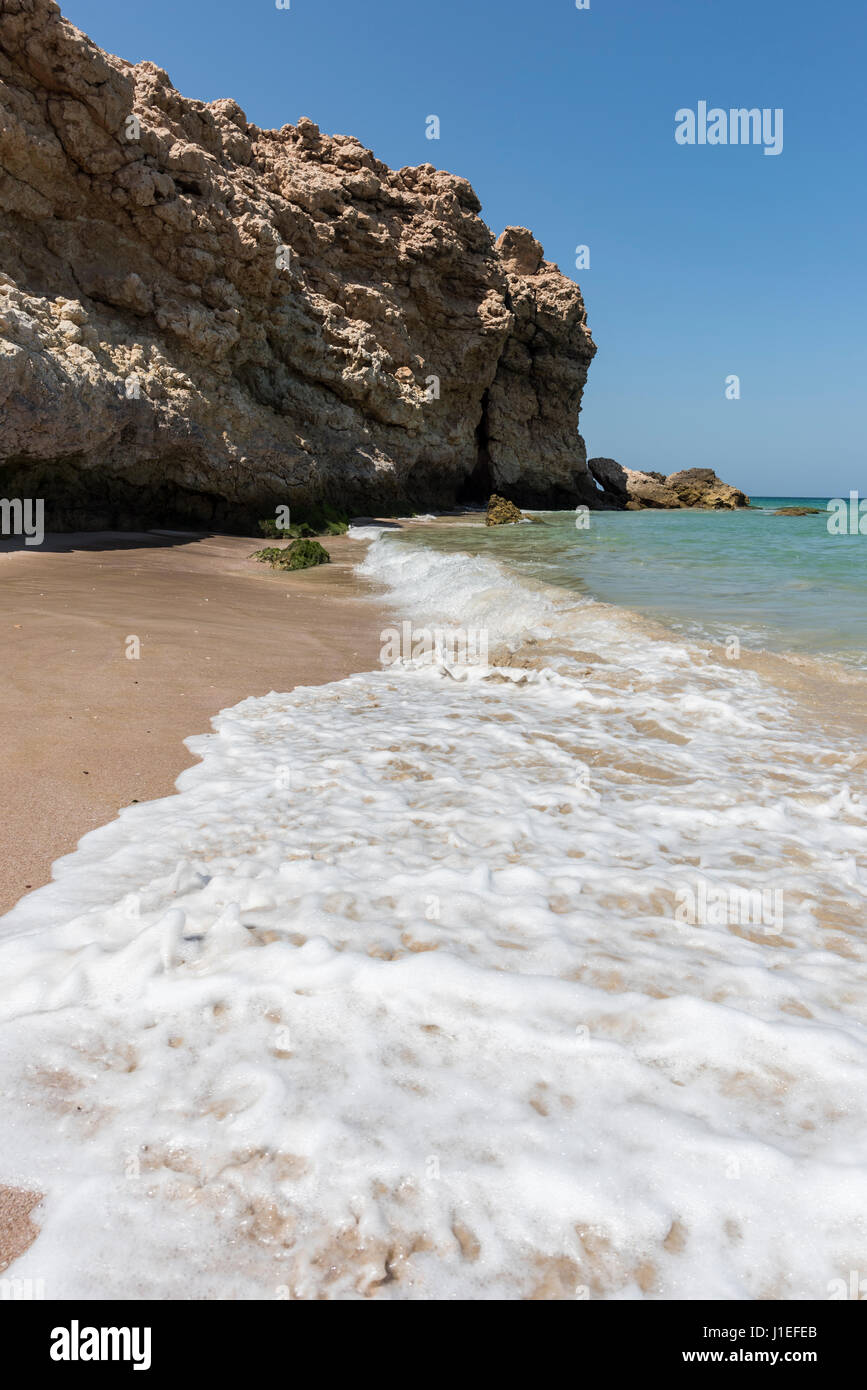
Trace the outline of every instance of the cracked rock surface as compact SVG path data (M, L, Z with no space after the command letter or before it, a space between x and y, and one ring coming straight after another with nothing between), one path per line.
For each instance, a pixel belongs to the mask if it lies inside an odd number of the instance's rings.
M588 366L595 352L579 287L549 262L529 230L510 227L495 241L466 180L426 165L392 171L351 136L325 136L311 120L261 131L230 98L207 103L183 98L152 61L134 65L104 52L64 19L52 0L3 0L0 29L0 493L44 498L49 530L180 522L243 531L281 504L302 509L324 499L351 511L432 509L503 492L520 506L600 505L577 424Z

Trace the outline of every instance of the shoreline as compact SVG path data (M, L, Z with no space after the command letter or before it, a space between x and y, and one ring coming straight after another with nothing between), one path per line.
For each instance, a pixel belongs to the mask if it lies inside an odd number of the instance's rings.
M70 836L77 815L94 814L75 838L110 822L125 803L171 797L180 772L200 761L182 742L208 730L212 716L246 698L332 682L379 668L381 629L394 621L396 595L353 571L377 529L398 529L410 523L368 520L371 533L323 539L333 564L292 574L275 572L248 559L259 538L115 534L57 537L28 560L0 552L6 620L15 638L28 633L27 674L34 686L28 695L14 661L7 663L7 680L18 703L19 728L36 723L40 774L36 797L67 794L67 816L50 831ZM830 711L820 669L790 667L788 657L744 651L739 665L794 696L802 712L810 709L827 734L832 723L843 733L864 720L854 691ZM19 1259L38 1236L40 1194L20 1164L0 1187L0 1274ZM615 759L617 776L639 777L651 795L666 784L665 752L651 747L642 763L631 750ZM594 600L595 618L604 625L610 613L642 639L670 641L675 633L632 610ZM819 924L829 933L826 950L848 956L847 923L832 916ZM688 640L701 667L732 669L720 647ZM576 978L615 994L623 988L616 971L596 975L584 964ZM16 752L17 765L7 783L6 798L33 777L33 762ZM605 660L591 631L587 651L597 679L605 676ZM467 514L417 519L424 529L476 520ZM141 657L129 661L123 647L133 633L141 639ZM602 742L590 758L593 778L607 766ZM28 807L16 808L31 841L46 833L28 822ZM611 672L614 697L629 700L631 686ZM547 649L546 660L571 639L564 627ZM78 783L73 758L83 751L102 760L82 764ZM665 730L633 724L638 735L665 739ZM517 666L533 666L541 654L517 651ZM66 850L40 852L49 867ZM314 727L326 714L330 696L314 712ZM400 939L408 951L437 948ZM51 701L36 686L49 676ZM741 870L747 880L752 860L742 858ZM395 779L400 784L408 768L400 762ZM182 750L183 765L174 758L175 741ZM672 740L682 746L690 741L677 733ZM618 959L612 944L604 961ZM114 794L105 800L103 781ZM39 884L30 876L24 891ZM95 691L103 703L94 709Z
M0 917L24 895L50 881L53 861L74 851L82 835L112 820L124 806L173 794L179 774L197 762L183 740L210 731L212 716L248 697L339 680L379 665L380 631L388 615L376 605L374 589L353 572L368 542L345 536L321 538L332 563L305 570L280 574L248 558L263 542L262 537L108 532L48 536L39 550L6 544L0 547L0 630L6 635L2 700L5 721L17 734L7 756L0 806L6 850L0 868ZM127 658L131 636L140 639L140 657Z
M0 864L0 919L25 895L51 881L53 862L74 851L83 835L110 822L127 805L173 795L179 774L198 762L184 741L211 730L213 716L247 698L340 680L380 666L381 630L395 620L394 598L356 570L377 531L483 525L483 509L414 518L357 518L357 535L320 537L332 563L297 572L275 572L249 558L263 538L187 532L92 532L49 535L38 549L0 540L0 628L7 636L1 699L5 717L19 735L7 755L7 777L0 795L5 854ZM864 737L867 715L860 701L865 674L822 655L743 647L737 664L784 690L807 714L828 729ZM725 652L715 641L685 634L637 610L596 598L649 636L683 642L728 668ZM140 657L127 659L127 644L133 635L140 641ZM834 677L835 700L827 701L828 674ZM510 568L508 557L489 557ZM550 580L552 592L569 593Z
M21 735L8 750L0 803L5 849L0 866L0 918L28 893L51 882L54 861L74 852L83 835L115 819L124 805L172 796L180 773L198 762L184 740L210 730L213 716L246 698L301 685L324 685L379 665L380 631L388 619L372 588L354 573L369 541L342 536L321 538L332 563L290 573L275 571L248 558L264 544L262 537L98 532L47 536L43 548L0 545L0 629L7 635L2 700L5 718ZM21 1256L40 1234L34 1219L42 1194L0 1183L0 1274ZM127 638L140 638L140 657L126 658Z
M813 721L828 734L864 740L867 736L867 707L864 700L867 670L825 651L801 650L782 644L778 647L742 644L734 662L719 638L675 626L671 620L641 610L625 601L566 587L548 575L530 575L508 555L471 548L466 551L437 551L441 554L462 554L496 563L530 588L547 589L551 595L564 599L588 598L599 610L616 614L639 634L660 641L685 645L699 658L713 661L724 671L734 668L750 672L794 702L806 720ZM484 527L484 509L460 514L444 513L418 524L429 533L453 527ZM680 514L703 512L702 508L684 508ZM740 514L767 509L754 507L737 510ZM522 529L505 525L503 532Z

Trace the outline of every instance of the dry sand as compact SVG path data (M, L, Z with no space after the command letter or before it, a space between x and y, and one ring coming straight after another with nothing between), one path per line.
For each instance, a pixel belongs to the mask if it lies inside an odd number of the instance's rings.
M262 538L114 533L50 536L40 548L7 542L0 545L0 714L5 731L4 774L0 788L0 914L7 912L24 893L49 881L52 861L73 851L81 835L113 819L122 806L171 794L180 771L195 762L181 740L209 729L212 715L246 697L332 681L379 665L380 631L390 620L352 573L366 546L345 536L323 539L333 563L293 574L278 573L248 558ZM0 1185L0 1272L28 1248L38 1232L30 1218L40 1195ZM140 639L140 658L126 657L130 637Z

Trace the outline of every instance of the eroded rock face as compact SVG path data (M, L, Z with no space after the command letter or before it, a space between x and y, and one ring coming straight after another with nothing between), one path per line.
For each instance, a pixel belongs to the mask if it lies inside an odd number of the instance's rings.
M722 482L711 469L697 468L676 472L667 476L657 472L644 472L628 469L610 458L593 458L588 461L589 470L602 490L606 505L631 510L652 508L671 509L695 507L707 509L730 509L750 506L749 498L740 490Z
M614 460L606 458L593 458L587 463L591 473L603 490L608 503L625 509L660 508L678 508L684 505L675 490L668 486L664 475L653 472L644 472L627 469Z
M241 531L285 503L300 510L324 499L349 510L437 508L502 490L523 505L600 505L576 426L588 367L594 352L579 287L543 258L542 248L525 228L508 228L496 243L478 215L481 206L467 181L427 165L391 171L351 136L326 136L307 118L272 132L252 126L234 101L198 102L180 97L161 68L108 56L64 19L51 0L3 0L0 32L0 495L44 497L49 529L180 521Z
M693 468L669 474L665 483L675 491L684 506L720 509L730 509L750 506L750 498L740 490L721 481L712 469Z

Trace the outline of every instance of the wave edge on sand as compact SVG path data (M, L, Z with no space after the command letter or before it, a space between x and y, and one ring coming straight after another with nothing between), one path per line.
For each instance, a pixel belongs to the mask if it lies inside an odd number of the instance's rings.
M681 640L665 640L604 605L555 597L483 562L451 573L422 554L412 575L388 539L372 545L363 567L412 620L485 620L519 658L535 648L538 663L451 674L441 666L405 663L331 684L242 701L189 746L202 760L180 777L177 795L129 809L56 866L57 881L22 901L0 927L0 1078L9 1101L7 1161L47 1192L41 1235L14 1270L44 1277L52 1297L283 1297L824 1298L828 1282L857 1267L864 1236L865 897L860 750L814 732L805 747L799 706L753 671L724 668ZM757 898L761 920L740 920L743 897L771 887L783 900Z

